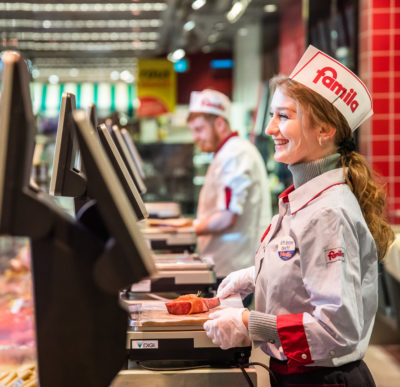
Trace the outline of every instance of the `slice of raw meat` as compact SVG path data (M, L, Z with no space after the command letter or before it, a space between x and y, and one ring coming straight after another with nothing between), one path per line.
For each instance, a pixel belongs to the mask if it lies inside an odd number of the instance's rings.
M194 294L189 294L181 296L174 300L166 303L167 310L170 314L181 315L199 313L206 312L210 309L214 308L220 305L219 297L211 298L205 298L199 297Z

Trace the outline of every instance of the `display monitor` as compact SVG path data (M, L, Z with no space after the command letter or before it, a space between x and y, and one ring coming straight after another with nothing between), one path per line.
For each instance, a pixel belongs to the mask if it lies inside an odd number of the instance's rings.
M56 196L62 196L78 198L87 196L86 187L86 176L82 170L78 143L73 128L75 124L73 120L72 113L76 108L75 95L71 93L65 92L62 95L58 124L55 148L52 173L50 185L50 194Z
M148 213L145 207L144 203L128 170L112 138L106 125L102 124L97 127L100 140L104 149L108 156L114 169L135 212L137 218L140 220L144 219L148 217Z
M99 195L99 200L105 197L111 201L106 216L114 221L105 222L111 236L106 242L98 238L90 227L90 222L83 223L69 215L54 203L53 198L30 184L30 177L35 139L35 130L29 90L29 76L25 62L18 52L3 52L2 92L0 102L0 234L30 237L38 372L41 387L54 387L87 386L108 387L126 360L127 313L119 306L117 289L128 286L154 272L154 264L144 242L140 240L135 228L126 231L123 227L133 227L128 221L120 222L121 215L114 212L122 210L120 205L116 206L113 202L115 195L125 196L123 192L117 189L112 196ZM103 185L99 183L98 190L102 193Z
M123 138L120 130L117 125L113 125L111 129L111 134L113 139L122 158L125 163L132 178L140 194L145 194L147 190L145 185L136 166L133 158L132 158L128 148Z
M35 129L29 90L29 81L25 63L21 56L15 52L6 51L2 57L3 64L0 121L0 234L23 235L23 228L20 223L22 219L18 203L23 189L29 186L33 159Z
M91 103L88 108L88 116L91 123L94 128L97 128L98 124L98 120L97 109L96 105L93 103Z
M97 132L88 119L84 111L79 110L72 112L76 123L76 131L82 158L86 169L88 189L93 195L101 217L107 229L115 240L115 244L110 247L114 254L110 254L102 262L97 273L99 279L105 286L118 287L124 280L134 282L140 277L147 276L155 271L155 267L151 253L137 224L137 218L121 183L101 143ZM122 271L113 272L114 269Z
M128 131L124 128L121 129L121 134L128 148L130 154L134 161L138 171L142 179L146 178L144 172L143 167L143 163L142 159L132 138Z

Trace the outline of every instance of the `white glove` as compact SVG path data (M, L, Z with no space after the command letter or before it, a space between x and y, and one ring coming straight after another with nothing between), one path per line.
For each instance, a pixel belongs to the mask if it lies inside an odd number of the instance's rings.
M255 287L255 266L251 266L251 267L243 269L230 273L221 283L218 288L217 293L217 297L222 298L226 298L231 295L239 293L242 299L254 291Z
M222 309L212 313L209 316L210 320L204 323L203 327L207 335L212 341L215 344L219 345L222 349L226 349L234 347L250 346L251 342L248 331L242 320L242 314L245 308L234 308L230 307L228 308Z

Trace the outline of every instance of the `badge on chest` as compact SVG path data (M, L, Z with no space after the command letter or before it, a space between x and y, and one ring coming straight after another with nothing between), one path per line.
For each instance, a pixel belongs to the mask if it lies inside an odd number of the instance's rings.
M295 243L293 239L289 236L284 236L286 237L281 237L278 241L278 254L281 259L286 261L290 259L294 256L295 252Z

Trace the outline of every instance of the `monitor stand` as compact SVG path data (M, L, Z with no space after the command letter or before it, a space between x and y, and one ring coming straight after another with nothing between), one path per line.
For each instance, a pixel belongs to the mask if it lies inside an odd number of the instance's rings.
M25 216L16 221L23 231L18 230L13 234L29 236L31 243L36 340L39 379L41 387L85 387L89 386L108 387L126 361L126 335L128 320L126 312L119 306L119 292L107 292L99 284L94 275L94 269L99 258L108 251L104 242L85 226L66 214L41 192L26 192L18 198L19 204L16 216Z

